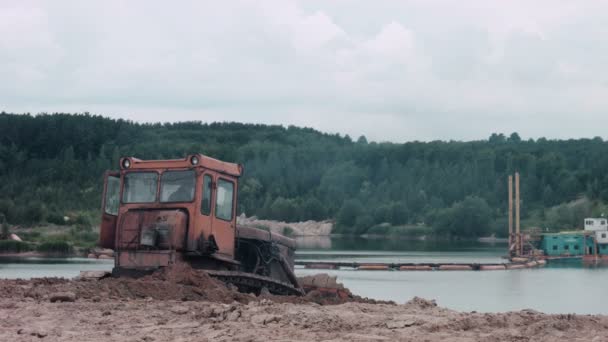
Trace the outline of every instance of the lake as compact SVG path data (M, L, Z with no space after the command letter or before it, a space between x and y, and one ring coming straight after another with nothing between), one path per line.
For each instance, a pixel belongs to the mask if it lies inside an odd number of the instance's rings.
M338 276L339 280L355 294L377 299L393 300L401 304L414 296L435 299L440 306L463 311L496 312L530 309L551 313L608 314L608 290L608 267L585 268L579 260L551 261L543 268L497 271L366 271L344 270L317 270L297 269L298 276L324 272ZM507 245L472 242L452 242L412 241L389 239L335 238L328 241L308 241L302 244L308 248L298 250L298 260L377 262L505 262L502 256L506 254Z
M462 311L501 312L527 308L550 313L608 314L608 290L608 268L595 268L583 267L580 261L551 261L545 268L501 271L379 271L331 270L308 270L297 267L296 272L299 276L323 272L338 276L338 280L356 294L376 299L393 300L401 304L415 296L436 300L440 306ZM410 241L393 239L370 239L335 237L298 239L299 248L297 254L297 260L377 262L503 262L502 256L506 250L506 244L488 244L473 242ZM113 265L112 261L77 258L63 259L44 259L36 258L26 259L0 258L0 278L22 278L55 276L64 277L74 277L82 270L110 270Z

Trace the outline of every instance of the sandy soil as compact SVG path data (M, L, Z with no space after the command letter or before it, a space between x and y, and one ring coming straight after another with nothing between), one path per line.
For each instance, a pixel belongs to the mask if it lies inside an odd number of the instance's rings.
M304 298L244 295L202 274L192 274L181 272L165 273L138 280L128 279L105 279L97 281L73 281L60 279L0 280L0 341L262 341L497 341L608 341L608 316L576 315L549 315L529 310L497 314L463 313L437 307L433 301L415 298L405 304L372 303L360 298L349 298L334 305L310 295Z

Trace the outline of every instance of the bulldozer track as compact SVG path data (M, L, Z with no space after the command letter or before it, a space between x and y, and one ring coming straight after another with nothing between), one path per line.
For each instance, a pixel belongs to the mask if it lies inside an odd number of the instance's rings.
M224 282L232 284L238 287L240 291L248 292L252 291L259 292L262 288L266 287L270 293L277 295L290 295L301 296L305 294L303 289L296 288L290 284L276 280L276 279L249 273L236 271L207 271L209 275Z

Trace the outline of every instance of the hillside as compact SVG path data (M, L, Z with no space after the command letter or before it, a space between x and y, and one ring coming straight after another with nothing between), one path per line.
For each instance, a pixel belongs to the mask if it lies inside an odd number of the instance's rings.
M337 219L337 231L361 234L376 226L373 232L382 232L386 227L423 224L435 227L437 233L465 236L477 236L503 232L507 192L506 175L517 170L522 174L523 218L537 225L548 224L545 209L586 196L591 204L582 209L590 214L600 201L608 200L608 144L600 138L572 140L523 140L515 133L507 137L494 133L488 140L465 142L447 142L369 143L363 136L354 141L350 137L323 133L307 128L231 123L212 123L188 122L168 124L144 124L89 115L56 114L31 116L0 113L0 211L11 224L34 224L45 221L57 223L67 216L85 217L87 222L94 222L99 205L103 170L116 169L118 157L125 155L136 156L143 159L174 158L197 152L228 161L244 164L245 174L240 184L239 213L284 221ZM567 213L550 223L566 228L577 224L573 215Z

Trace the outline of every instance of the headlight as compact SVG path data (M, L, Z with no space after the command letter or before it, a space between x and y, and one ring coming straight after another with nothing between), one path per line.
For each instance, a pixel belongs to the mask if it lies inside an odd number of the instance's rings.
M197 166L199 162L199 158L196 156L192 156L190 160L192 165L196 166L196 164Z
M129 159L128 158L124 158L122 162L122 166L124 169L128 169L131 165L131 163Z

